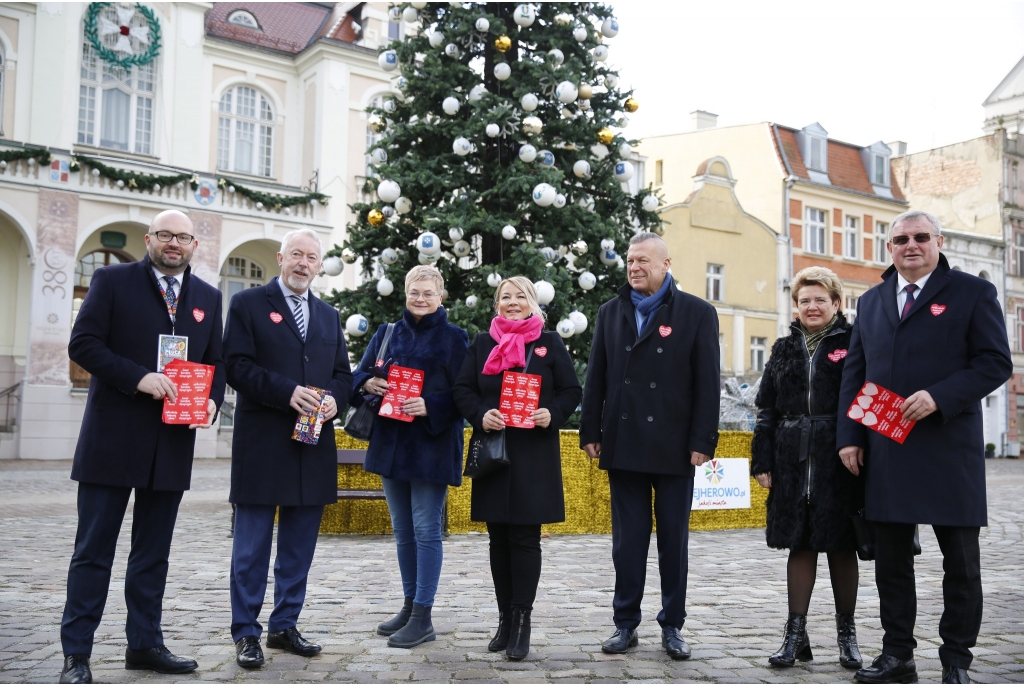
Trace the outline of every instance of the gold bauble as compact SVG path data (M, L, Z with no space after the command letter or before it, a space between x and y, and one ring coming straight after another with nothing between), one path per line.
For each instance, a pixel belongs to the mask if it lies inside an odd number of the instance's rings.
M368 213L367 218L368 222L373 226L378 226L385 222L385 218L382 212L377 209L371 209Z
M632 113L637 111L639 107L639 103L636 99L631 97L626 100L623 107L626 112Z
M663 224L659 224L651 228L651 231L660 236L664 236L665 230Z
M606 145L611 143L614 137L612 131L608 128L603 128L598 131L597 136L598 141L602 144Z
M586 83L580 83L578 90L578 97L581 99L587 100L591 99L593 93L591 85Z
M494 43L495 47L499 52L504 53L510 49L512 44L510 37L506 35L503 35L495 39Z

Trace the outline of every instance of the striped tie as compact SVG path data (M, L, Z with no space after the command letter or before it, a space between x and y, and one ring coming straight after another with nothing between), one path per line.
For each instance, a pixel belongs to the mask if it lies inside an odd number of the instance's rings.
M917 288L917 286L909 283L905 288L907 295L906 300L901 313L901 319L905 317L911 308L915 300L914 296L914 292Z
M302 298L296 295L292 295L290 296L293 301L293 316L300 332L300 335L304 341L306 334L306 325L304 319L302 308Z
M164 291L164 299L172 322L176 320L177 300L177 294L175 290L177 283L177 278L170 276L165 276L166 288Z

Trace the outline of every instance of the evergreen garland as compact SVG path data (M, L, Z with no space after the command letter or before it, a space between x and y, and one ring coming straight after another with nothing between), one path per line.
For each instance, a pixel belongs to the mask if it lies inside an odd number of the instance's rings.
M299 196L284 196L267 193L249 188L231 179L221 176L218 180L218 186L225 190L236 192L256 203L262 203L263 207L276 210L317 201L326 206L330 197L318 192L313 192Z
M51 155L48 150L40 148L21 148L0 151L0 162L6 163L14 161L29 159L34 159L41 165L49 164L51 160Z
M123 182L126 188L137 190L154 190L156 186L169 187L181 182L188 181L193 190L198 186L199 178L195 173L186 173L158 176L120 169L109 166L93 158L84 155L74 154L70 164L71 170L77 170L81 165L98 171L99 175L111 180Z
M98 21L100 13L104 8L113 4L109 2L95 2L90 4L84 18L85 32L85 38L103 61L130 71L132 66L141 66L149 64L159 55L161 34L160 25L152 10L136 2L135 9L146 19L149 29L149 41L147 49L144 53L120 57L118 53L104 45L98 34Z

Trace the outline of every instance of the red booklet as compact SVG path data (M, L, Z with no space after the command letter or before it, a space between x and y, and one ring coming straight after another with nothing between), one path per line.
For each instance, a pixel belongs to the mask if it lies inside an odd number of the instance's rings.
M507 427L534 428L535 424L532 414L538 407L542 376L537 375L506 371L503 376L499 406L499 410Z
M165 396L162 421L167 424L188 425L205 423L208 417L207 406L211 389L214 370L213 366L176 359L164 365L163 372L177 387L177 400L171 403Z
M903 419L900 410L905 398L876 384L868 382L864 385L847 412L848 417L903 445L906 438L916 422L911 420Z
M421 370L393 365L389 368L388 379L388 390L383 399L378 414L382 416L406 422L412 422L415 417L405 414L402 409L403 404L406 400L421 397L424 374Z

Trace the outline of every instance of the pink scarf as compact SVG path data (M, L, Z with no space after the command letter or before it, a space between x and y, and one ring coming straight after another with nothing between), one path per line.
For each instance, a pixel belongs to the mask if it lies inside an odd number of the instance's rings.
M525 345L538 339L544 327L544 323L540 316L531 316L525 319L517 320L509 320L499 315L493 318L490 326L489 335L498 343L491 351L483 367L483 375L496 375L504 370L525 365Z

